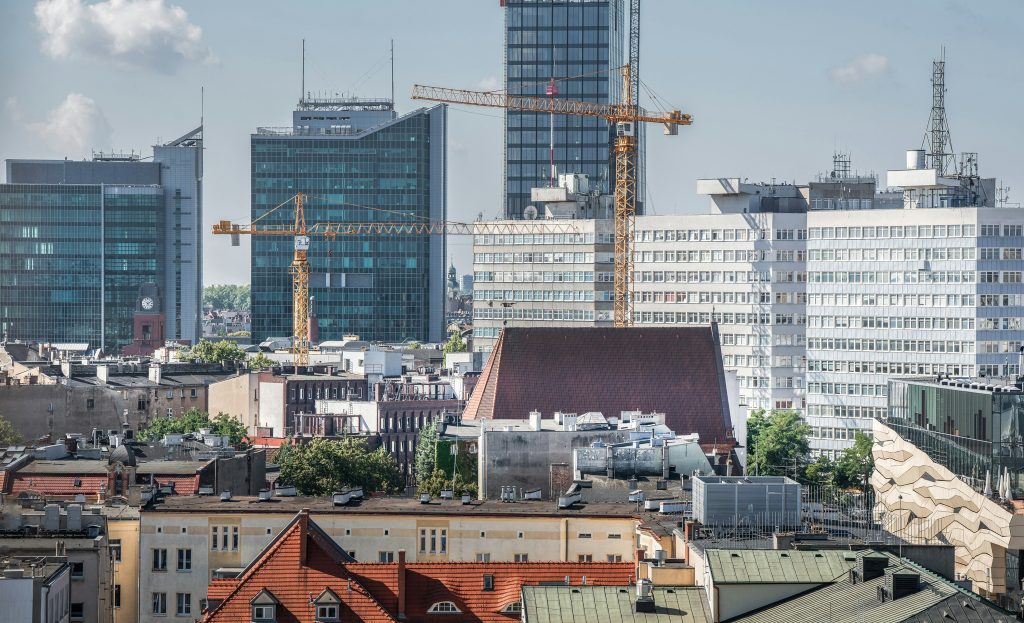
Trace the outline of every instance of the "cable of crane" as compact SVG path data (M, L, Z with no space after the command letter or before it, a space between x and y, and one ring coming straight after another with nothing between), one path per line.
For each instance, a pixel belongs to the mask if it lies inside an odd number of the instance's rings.
M357 208L405 216L424 221L432 221L429 217L420 216L413 213L399 211L376 207L368 206L351 202L339 201L320 195L307 194L308 197L313 198L320 199L325 202L337 205L352 206ZM395 222L397 225L399 222Z
M625 65L615 68L596 70L591 72L587 72L574 76L553 79L556 83L587 77L594 75L614 72L622 70L625 66ZM549 79L523 83L525 85L549 85L553 80L549 78ZM486 91L489 93L500 93L505 90L499 89L500 90Z
M292 201L296 198L295 194L272 208L262 215L249 223L249 227L250 226L255 224L264 218L277 210L286 204Z

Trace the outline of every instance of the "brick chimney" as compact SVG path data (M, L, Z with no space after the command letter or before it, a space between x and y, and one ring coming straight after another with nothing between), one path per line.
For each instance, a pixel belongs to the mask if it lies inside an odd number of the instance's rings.
M397 579L398 615L398 620L406 620L405 608L406 604L406 553L404 549L399 549L398 554Z

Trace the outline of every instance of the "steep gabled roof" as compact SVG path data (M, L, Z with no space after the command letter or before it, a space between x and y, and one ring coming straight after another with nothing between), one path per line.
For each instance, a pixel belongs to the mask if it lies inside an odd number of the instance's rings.
M391 623L399 619L399 574L405 571L405 620L410 623L451 622L451 615L427 613L434 603L452 601L461 611L458 622L511 623L519 618L516 613L500 614L509 604L519 602L521 586L564 582L567 577L572 584L624 585L633 582L633 563L411 563L355 563L309 518L307 512L302 512L265 548L236 580L213 580L207 594L213 609L203 616L204 623L250 623L252 599L262 591L270 590L277 601L277 623L314 620L315 598L328 590L339 599L340 620L348 622ZM492 590L484 590L484 575L492 576Z
M525 419L530 411L538 410L546 417L553 417L554 411L577 413L600 411L607 417L618 417L621 411L639 410L665 412L667 426L679 434L699 433L702 444L729 443L732 426L729 411L725 378L716 326L707 327L579 328L505 328L497 341L465 410L464 419Z

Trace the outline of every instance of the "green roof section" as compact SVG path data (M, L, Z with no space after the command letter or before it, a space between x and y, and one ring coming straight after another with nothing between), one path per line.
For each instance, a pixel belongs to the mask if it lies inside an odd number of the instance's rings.
M920 575L919 589L914 593L895 599L878 600L878 587L885 586L886 576L855 584L842 581L785 601L752 614L735 619L730 623L817 623L821 621L832 623L860 623L866 621L877 623L927 622L944 620L967 621L1002 621L1008 623L1014 619L974 597L970 597L945 580L915 565L905 564L886 569L886 573L915 573ZM969 615L962 618L951 613L953 607Z
M652 589L655 605L655 612L645 613L635 611L636 586L524 586L522 590L523 598L523 622L528 623L705 623L710 620L710 609L706 601L703 589L696 587L656 587Z
M845 550L820 550L812 551L790 550L756 550L712 549L706 551L707 562L714 584L790 584L795 583L820 584L833 582L845 577L849 570L857 566L858 557L866 554L883 555L870 550L856 552Z

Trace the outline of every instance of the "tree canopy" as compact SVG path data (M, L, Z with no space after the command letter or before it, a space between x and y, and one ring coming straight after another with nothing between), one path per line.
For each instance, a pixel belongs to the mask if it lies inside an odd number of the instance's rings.
M397 464L388 452L382 448L369 452L363 441L349 438L334 440L316 438L306 444L284 445L275 455L274 459L280 466L279 482L294 485L300 495L315 496L324 496L351 486L361 486L366 494L378 492L387 494L398 493L404 488L405 478Z
M22 441L22 437L11 422L0 416L0 446L4 447L17 444Z
M809 438L811 430L796 411L784 410L774 411L768 415L763 409L751 413L747 421L747 472L760 475L792 475L806 465L809 454Z
M146 441L157 441L164 438L168 434L181 434L197 432L201 429L210 429L212 433L219 435L228 435L230 444L235 447L243 447L247 432L245 426L238 420L224 413L219 413L212 419L207 412L193 408L178 417L159 417L140 433L142 439Z
M179 356L181 360L194 363L198 362L228 364L240 362L246 358L246 354L242 348L233 342L229 341L213 341L201 339L198 343L179 352Z
M203 288L203 306L219 310L246 311L250 310L250 285L224 284L222 285L211 285Z
M246 362L249 369L255 371L266 370L274 365L274 361L261 352L250 358Z
M448 353L465 352L467 349L467 344L459 331L455 331L451 335L448 341L443 345L443 352Z

